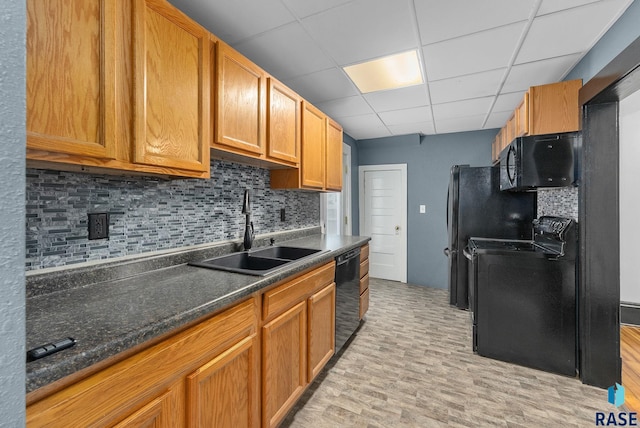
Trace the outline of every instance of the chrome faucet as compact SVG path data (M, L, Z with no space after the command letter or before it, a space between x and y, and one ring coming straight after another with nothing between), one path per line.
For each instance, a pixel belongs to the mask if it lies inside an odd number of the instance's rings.
M250 200L249 189L245 189L244 196L242 212L246 216L246 220L244 238L243 244L245 250L251 249L254 238L254 231L253 224L250 218L251 209L250 206Z

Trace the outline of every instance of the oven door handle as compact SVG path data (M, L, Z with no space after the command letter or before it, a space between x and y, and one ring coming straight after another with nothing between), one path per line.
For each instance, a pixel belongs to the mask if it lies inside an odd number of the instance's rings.
M472 260L473 258L474 253L470 251L469 247L465 247L465 248L463 251L464 256L469 260Z

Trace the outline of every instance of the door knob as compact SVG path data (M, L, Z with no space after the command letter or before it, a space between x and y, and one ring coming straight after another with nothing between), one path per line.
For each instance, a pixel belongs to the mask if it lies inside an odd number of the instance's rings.
M395 227L395 231L397 235L398 234L400 229L400 226L396 225Z

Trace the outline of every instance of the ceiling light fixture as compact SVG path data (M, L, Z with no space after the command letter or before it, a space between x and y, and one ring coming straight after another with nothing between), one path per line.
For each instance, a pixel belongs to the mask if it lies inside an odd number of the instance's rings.
M417 51L413 50L380 58L366 62L345 67L344 70L362 93L393 89L416 85L423 83L423 79Z

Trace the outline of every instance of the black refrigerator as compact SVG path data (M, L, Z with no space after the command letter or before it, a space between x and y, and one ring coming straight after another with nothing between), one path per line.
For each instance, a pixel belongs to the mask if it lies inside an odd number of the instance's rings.
M450 304L462 309L468 309L468 262L463 253L470 237L532 240L532 222L537 216L537 194L533 192L516 192L500 191L500 173L499 166L485 167L475 167L454 165L451 169L447 201L448 248L444 252L448 256Z

